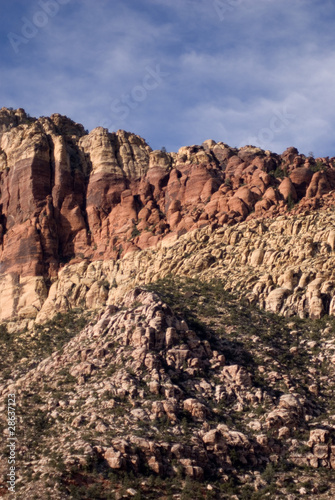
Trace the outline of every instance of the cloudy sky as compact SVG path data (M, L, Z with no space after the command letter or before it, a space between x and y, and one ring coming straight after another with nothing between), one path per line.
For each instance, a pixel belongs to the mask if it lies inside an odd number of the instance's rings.
M124 129L138 134L145 138L152 148L173 151L184 145L199 144L209 138L236 146L254 144L278 153L293 145L306 154L312 151L317 156L335 156L335 28L335 2L330 0L18 0L7 2L0 0L1 57L0 106L23 108L32 116L46 116L56 112L67 115L90 130L101 125L113 130Z

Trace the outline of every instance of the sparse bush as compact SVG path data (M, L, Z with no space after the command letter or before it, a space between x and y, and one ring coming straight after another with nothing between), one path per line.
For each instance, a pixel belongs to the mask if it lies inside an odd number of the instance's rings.
M135 238L141 234L141 233L136 226L135 226L132 231L131 236L131 238Z
M290 192L287 199L287 207L289 211L294 207L295 203L293 198Z
M312 172L325 171L326 167L326 165L320 160L316 160L315 164L310 166L310 170L312 170Z

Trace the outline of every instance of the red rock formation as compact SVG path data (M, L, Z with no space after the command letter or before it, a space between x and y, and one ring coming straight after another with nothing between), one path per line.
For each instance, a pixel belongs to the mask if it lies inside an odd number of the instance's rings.
M200 146L183 147L176 153L155 152L138 136L122 131L111 133L100 127L87 134L82 126L58 114L37 119L29 118L23 110L10 111L4 108L0 112L0 277L6 273L17 280L27 276L54 277L61 265L73 259L109 259L156 244L161 240L209 224L233 223L247 218L273 216L287 210L286 201L296 202L295 210L299 211L334 202L327 194L335 187L334 159L325 158L317 160L300 155L295 148L288 148L281 156L250 146L238 149L208 139Z
M278 188L279 193L280 193L283 197L286 202L289 198L293 201L297 201L298 197L294 186L290 179L291 178L285 177L281 183Z

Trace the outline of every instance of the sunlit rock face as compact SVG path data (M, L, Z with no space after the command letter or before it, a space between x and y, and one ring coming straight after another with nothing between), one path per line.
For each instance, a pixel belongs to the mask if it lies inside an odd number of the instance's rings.
M325 158L318 159L306 158L294 148L288 148L281 156L252 146L237 149L208 139L202 144L182 148L176 153L155 151L139 136L124 131L110 132L100 126L89 133L82 126L63 116L55 114L50 117L30 118L22 109L14 110L2 108L0 114L0 320L17 316L28 319L35 318L45 303L55 299L63 303L55 291L55 284L60 283L64 266L99 264L103 261L110 267L134 252L166 248L190 232L210 229L214 231L246 222L248 227L255 220L303 215L314 209L331 207L334 201L335 175L333 159ZM318 316L331 306L311 292L307 312ZM263 298L264 306L276 309L281 299L287 296L278 294ZM261 253L251 259L250 264L254 269L262 264ZM129 272L138 273L136 264L129 264ZM86 292L78 289L78 297ZM97 290L99 296L104 297L105 293ZM334 246L329 234L329 246ZM92 290L89 282L86 291ZM184 258L186 254L182 252L179 257Z

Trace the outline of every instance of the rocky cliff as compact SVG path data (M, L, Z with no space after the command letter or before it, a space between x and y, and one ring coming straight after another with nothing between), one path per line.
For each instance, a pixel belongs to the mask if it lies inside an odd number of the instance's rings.
M55 283L66 266L81 262L85 266L91 263L104 261L110 267L132 252L169 245L190 231L207 227L218 229L247 222L241 226L243 232L250 226L252 232L253 219L276 218L283 214L290 222L293 214L304 214L313 209L333 206L335 181L335 160L327 158L307 158L291 147L279 155L250 146L239 149L209 140L199 146L183 147L176 153L155 152L138 136L122 131L112 133L100 127L87 134L82 126L58 114L37 119L28 117L22 109L13 111L3 108L0 112L0 283L0 319L36 317L47 299L54 300Z
M0 427L1 436L0 496L7 496L8 394L15 394L17 402L17 498L94 499L259 499L334 498L335 440L333 393L335 389L335 158L307 158L292 147L280 155L251 146L238 149L209 140L199 146L182 147L176 154L152 150L141 137L121 130L114 134L100 127L89 133L68 118L57 114L35 120L21 110L1 109L0 114Z

